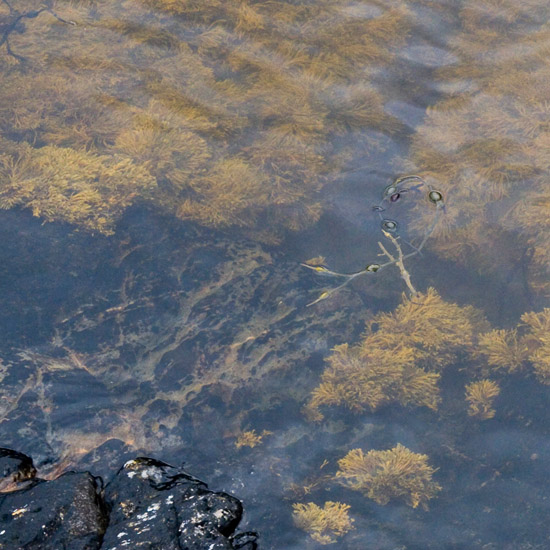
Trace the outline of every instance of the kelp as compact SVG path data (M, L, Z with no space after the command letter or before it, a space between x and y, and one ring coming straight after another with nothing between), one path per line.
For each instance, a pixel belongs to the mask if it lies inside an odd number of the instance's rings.
M304 411L309 419L316 421L322 420L321 406L345 406L354 411L361 411L368 408L373 411L386 404L396 402L406 406L425 406L436 411L440 400L438 385L441 370L458 359L462 355L470 354L474 350L476 332L487 325L480 313L471 306L463 307L444 301L434 289L430 288L426 293L418 293L412 298L403 297L403 302L391 313L380 312L372 318L360 342L355 345L343 344L334 348L327 360L328 366L321 375L321 383L313 391Z
M327 501L322 508L314 503L310 502L305 504L301 503L297 503L293 504L293 517L295 525L299 528L309 533L312 539L322 545L330 544L337 542L337 539L353 529L353 519L349 517L349 512L350 506L340 502Z
M494 399L500 394L500 387L496 382L485 379L470 384L466 386L466 400L469 404L468 414L483 420L493 418L496 412L492 406Z
M428 501L436 496L441 489L440 485L431 479L436 470L428 464L428 456L413 452L401 444L398 444L390 450L370 450L365 454L362 449L354 449L348 452L346 456L338 461L339 469L335 477L344 485L354 490L359 491L379 504L384 505L393 500L400 500L415 508L420 506L426 510Z

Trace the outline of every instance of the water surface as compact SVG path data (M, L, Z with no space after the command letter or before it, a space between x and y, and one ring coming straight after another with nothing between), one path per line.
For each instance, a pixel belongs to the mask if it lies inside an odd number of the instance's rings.
M550 123L548 3L492 1L310 1L194 0L58 1L48 4L22 0L0 4L0 216L1 444L33 455L42 475L53 476L76 466L106 475L130 456L142 453L185 467L216 490L230 491L245 502L245 528L259 530L261 548L293 549L322 546L292 520L294 504L347 503L354 529L331 535L341 548L547 549L548 506L544 486L549 473L548 406L550 316L548 312ZM436 408L405 400L400 378L379 407L355 397L320 406L321 420L308 415L308 404L326 376L336 347L346 343L361 356L357 369L335 373L340 385L359 388L378 357L412 345L412 368L438 375ZM399 444L426 457L440 490L423 508L397 497L384 504L339 482L339 461L351 450L389 450ZM307 261L350 274L385 260L378 242L396 257L399 251L381 231L381 219L396 220L402 253L412 253L433 223L438 209L427 199L427 188L441 191L446 206L421 250L403 263L419 296L412 296L396 264L357 279L314 305L307 306L341 280L300 266ZM451 309L432 310L433 337L415 320L399 318L399 305L408 302L412 310L431 287ZM494 415L471 415L465 387L490 379L501 391L489 404ZM418 174L427 185L405 191L397 201L382 200L384 189L399 175ZM380 334L384 312L396 316L393 330ZM459 310L472 316L471 335L459 322ZM388 359L388 374L398 363Z

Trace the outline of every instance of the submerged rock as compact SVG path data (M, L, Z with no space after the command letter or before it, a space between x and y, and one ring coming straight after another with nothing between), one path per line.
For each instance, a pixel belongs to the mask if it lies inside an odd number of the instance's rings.
M239 500L226 493L209 491L206 484L179 469L150 458L140 457L127 462L104 489L102 480L86 472L68 472L52 481L36 479L29 486L0 496L0 549L5 550L57 550L61 548L73 550L127 549L198 550L255 550L257 536L253 533L233 534L242 517L242 506ZM20 454L12 451L5 456L16 457Z
M12 484L21 482L32 479L37 474L31 458L24 454L7 448L0 448L0 492L8 489Z

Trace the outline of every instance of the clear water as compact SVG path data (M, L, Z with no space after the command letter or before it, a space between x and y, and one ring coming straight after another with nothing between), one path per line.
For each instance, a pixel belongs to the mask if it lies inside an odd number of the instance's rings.
M535 337L523 314L548 307L550 125L548 4L540 0L519 3L499 0L433 2L192 0L56 1L49 8L33 0L0 3L0 290L0 416L0 444L33 455L42 476L52 477L70 468L89 468L106 476L129 456L146 454L185 468L214 487L242 498L246 513L242 527L259 531L261 548L292 549L321 546L293 522L293 503L348 503L354 529L335 537L340 547L389 549L547 549L548 504L544 485L550 472L547 323ZM397 392L381 407L322 406L323 421L314 422L303 411L326 371L334 346L359 344L384 312L395 312L402 300L414 300L396 264L355 280L314 305L307 306L343 280L299 265L313 258L335 272L352 273L385 260L378 243L397 256L398 250L380 230L381 216L397 221L405 268L417 292L433 288L445 302L478 308L486 318L481 331L441 362L438 410L398 402ZM384 505L337 482L338 463L351 449L386 450L399 444L426 456L441 489L424 510L398 498ZM488 365L480 334L495 329L517 330L521 360L516 370L507 367L508 355ZM464 386L487 377L499 385L492 418L469 416ZM427 199L426 188L406 190L396 202L381 201L386 185L405 174L418 174L445 198L443 215ZM398 327L404 341L417 335L415 323ZM417 245L430 232L420 254L408 244ZM434 332L450 319L434 319Z

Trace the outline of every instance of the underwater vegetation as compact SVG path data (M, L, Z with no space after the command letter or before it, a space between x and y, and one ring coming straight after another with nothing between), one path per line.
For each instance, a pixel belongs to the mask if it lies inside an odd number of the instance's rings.
M242 447L248 447L253 448L261 444L265 436L272 434L272 431L264 430L258 435L255 430L250 430L248 431L244 431L239 434L235 442L235 447L238 449Z
M295 525L299 528L309 533L313 540L323 545L337 542L337 538L342 536L352 529L354 520L350 518L348 513L350 506L346 504L338 502L327 501L322 508L314 503L310 502L306 504L298 503L293 504L293 517Z
M136 201L146 201L177 217L213 227L240 226L274 242L283 231L301 229L318 220L323 209L317 195L327 185L333 183L354 155L345 143L352 136L362 141L364 132L392 133L397 122L384 111L384 100L368 75L391 62L407 36L411 14L402 0L383 5L346 0L299 3L280 1L261 3L246 0L216 1L131 0L111 2L53 2L54 9L26 0L13 7L6 1L0 2L0 27L3 31L0 67L5 84L0 91L0 154L8 154L5 164L19 162L18 146L26 150L24 158L42 158L33 165L33 177L14 181L0 199L0 208L27 207L46 221L62 220L91 231L109 234L123 210ZM57 163L58 147L71 158L89 154L109 169L119 163L123 174L136 182L133 189L118 184L98 185L94 178L84 179L72 161L63 177L71 181L73 174L82 199L89 192L89 200L68 200L75 192L69 187L59 192L60 183L42 166ZM369 151L360 151L363 162ZM370 136L371 149L378 147Z
M431 245L438 254L485 273L521 268L532 291L547 293L550 289L550 251L548 206L550 202L547 183L550 169L550 111L546 87L550 74L548 54L547 2L536 0L523 4L490 0L464 2L458 14L461 29L449 38L448 50L457 57L458 63L438 69L436 76L443 98L428 110L412 141L411 152L406 168L420 174L443 192L449 205L448 211L434 231ZM428 214L417 208L412 225L420 234L428 221Z
M540 312L527 312L523 314L517 328L504 330L493 330L480 335L476 350L476 354L483 359L486 364L483 368L484 373L506 374L524 371L531 367L535 376L540 383L550 386L550 308L545 308Z
M319 407L326 406L344 406L355 411L369 409L373 411L386 404L397 402L404 406L425 406L436 411L440 398L438 384L440 373L446 366L455 362L462 355L471 353L474 348L476 332L487 328L486 322L478 310L470 306L463 307L443 300L434 289L430 288L424 293L417 293L412 299L404 296L401 304L391 313L380 312L371 319L361 340L356 345L343 344L335 347L327 359L328 364L321 376L321 383L313 391L304 411L309 419L317 421L324 419Z
M129 157L100 155L82 150L55 146L46 146L36 149L25 143L15 144L0 140L0 147L4 150L0 155L0 176L3 182L0 188L0 208L9 208L22 205L32 210L33 215L41 217L46 221L64 221L106 234L111 233L115 222L123 210L131 204L137 195L148 193L156 187L156 181L143 166L136 165Z
M504 329L495 329L479 336L477 351L481 357L485 360L491 371L503 371L508 373L512 373L522 369L527 359L527 349L518 334L517 329L508 330Z
M432 287L424 293L419 292L408 298L404 293L402 302L393 312L379 312L370 319L361 340L354 344L345 343L335 346L326 360L327 365L321 375L321 382L312 392L303 410L308 420L316 422L324 420L323 407L343 406L354 412L374 411L383 406L394 403L404 406L424 406L436 411L441 401L438 383L444 368L466 360L472 373L480 372L485 376L503 376L531 369L539 383L550 385L550 307L538 313L530 312L523 314L516 329L492 329L480 311L472 306L461 306L443 300ZM494 416L493 401L500 391L497 382L489 380L473 381L466 389L470 415L484 420Z
M3 12L0 10L0 47L5 47L6 53L14 59L21 61L25 59L13 51L10 46L10 35L13 33L17 34L25 31L25 20L35 19L43 13L46 13L54 17L57 21L68 24L74 24L74 22L65 20L58 16L49 5L42 3L36 6L36 2L28 2L22 1L17 3L17 8L23 8L24 11L14 8L12 4L6 0L2 0L2 4Z
M521 319L526 330L524 337L524 342L528 351L528 357L533 367L536 376L539 381L546 385L550 385L550 309L545 307L542 312L537 313L533 312L529 312L522 315Z
M431 479L436 470L428 464L428 456L413 452L401 444L398 444L390 450L370 450L365 454L362 449L354 449L348 452L346 456L338 461L339 469L335 477L344 485L354 490L359 491L379 504L384 505L393 500L400 500L415 508L420 506L426 510L428 501L436 496L442 487Z
M499 395L500 389L497 383L490 380L484 379L470 384L466 386L466 400L469 404L468 414L483 420L486 419L493 418L495 414L495 410L492 407L494 399Z
M402 348L398 350L386 349L378 349L368 354L362 353L360 347L349 347L346 343L334 348L332 353L327 359L328 365L321 377L321 383L313 391L310 399L304 408L304 412L309 420L320 421L325 417L319 408L323 406L345 406L356 413L366 409L374 410L386 404L396 402L406 406L426 406L436 411L440 399L437 383L440 374L426 371L414 365L414 351L410 348Z

